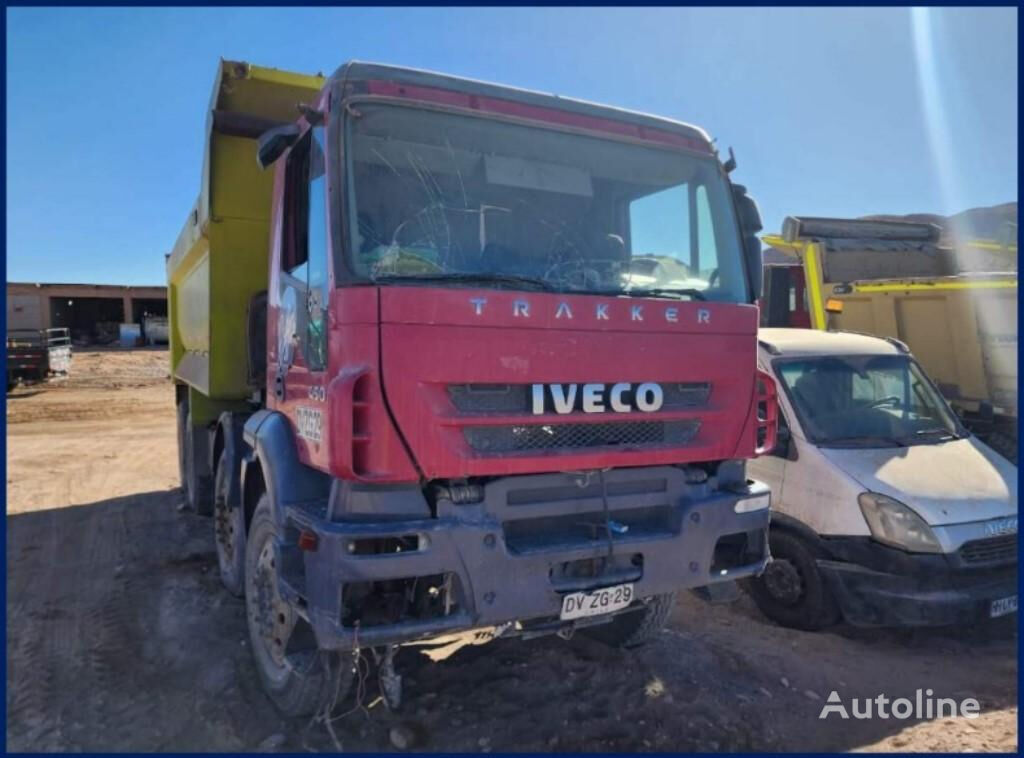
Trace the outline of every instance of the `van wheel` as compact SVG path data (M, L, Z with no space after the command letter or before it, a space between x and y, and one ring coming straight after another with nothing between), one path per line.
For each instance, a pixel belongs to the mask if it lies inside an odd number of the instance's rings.
M840 611L817 567L814 553L804 540L788 532L772 529L769 536L772 559L762 574L749 584L750 592L759 609L768 617L782 626L811 631L819 630L836 623L841 619Z
M674 605L675 593L668 593L649 597L636 609L619 614L607 623L581 629L580 633L611 646L628 648L641 645L649 641L662 630Z
M280 594L278 586L277 551L278 529L271 510L269 497L265 492L259 500L251 521L245 552L245 595L249 633L253 655L264 689L277 708L288 717L308 715L331 703L336 706L345 698L353 677L352 667L347 657L318 650L312 628Z
M245 547L246 537L245 533L244 510L243 506L231 507L228 503L228 493L231 474L227 450L225 448L219 456L214 482L214 515L215 542L221 579L226 589L233 595L240 597L244 596Z

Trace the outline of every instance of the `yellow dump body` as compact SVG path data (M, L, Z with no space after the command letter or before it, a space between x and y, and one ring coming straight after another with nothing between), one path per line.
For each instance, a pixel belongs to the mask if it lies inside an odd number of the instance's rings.
M812 328L846 330L899 339L908 347L950 402L967 412L976 412L983 401L991 404L999 415L1017 417L1017 271L990 273L971 271L941 275L870 278L870 271L884 268L877 256L892 254L903 258L884 267L909 271L931 266L936 274L950 270L957 254L936 245L907 245L905 250L881 241L849 240L844 253L861 256L855 263L839 262L836 241L764 235L763 242L802 261ZM977 265L975 258L970 258L971 268Z
M277 124L293 122L298 118L297 103L312 102L325 82L324 78L264 68L241 62L220 61L206 121L206 142L200 193L167 260L171 368L173 379L192 388L194 423L207 422L221 404L246 398L254 392L248 377L246 325L248 307L251 297L267 288L269 228L273 172L261 170L256 160L258 135Z

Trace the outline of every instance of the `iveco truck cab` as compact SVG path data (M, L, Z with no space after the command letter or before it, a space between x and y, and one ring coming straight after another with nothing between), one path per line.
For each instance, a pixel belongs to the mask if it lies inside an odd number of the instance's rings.
M624 646L640 643L663 625L677 590L726 583L761 572L767 560L768 488L747 477L746 462L774 440L774 383L756 368L756 345L761 268L758 211L702 129L675 121L535 92L391 66L350 62L325 79L224 61L219 69L208 114L201 192L168 262L172 368L177 394L183 483L196 511L211 513L224 585L245 597L254 659L269 695L285 713L305 713L342 689L354 656L378 652L385 693L396 693L392 661L397 646L581 631Z

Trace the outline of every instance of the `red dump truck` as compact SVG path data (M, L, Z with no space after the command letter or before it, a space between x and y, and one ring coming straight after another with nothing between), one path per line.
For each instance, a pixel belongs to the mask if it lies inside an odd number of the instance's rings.
M351 62L326 79L225 61L220 64L209 112L202 189L168 262L172 372L177 388L181 472L188 501L199 513L212 514L221 575L228 589L245 597L254 658L269 696L287 714L309 713L348 684L353 653L374 649L386 698L399 698L393 655L398 646L582 631L614 644L635 645L661 628L677 589L716 586L761 572L767 562L768 488L747 478L744 461L775 444L775 388L755 366L761 269L758 210L702 130L678 122L559 97L403 68Z

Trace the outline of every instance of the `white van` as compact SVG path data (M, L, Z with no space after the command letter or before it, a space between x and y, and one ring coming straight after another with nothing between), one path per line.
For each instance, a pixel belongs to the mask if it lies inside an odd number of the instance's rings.
M776 378L779 389L780 429L777 447L749 465L750 475L770 485L772 491L771 564L748 588L762 612L784 626L816 630L843 619L854 625L877 626L954 624L1014 613L1017 609L1017 468L967 432L903 343L858 334L800 329L761 329L758 364Z

